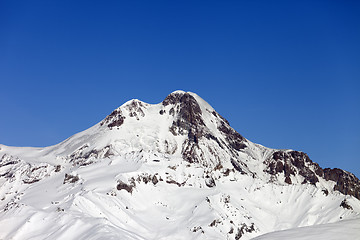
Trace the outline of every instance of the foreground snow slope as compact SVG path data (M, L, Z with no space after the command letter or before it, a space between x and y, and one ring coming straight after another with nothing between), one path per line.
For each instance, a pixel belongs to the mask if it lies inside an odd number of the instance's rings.
M177 91L168 96L162 103L152 105L136 100L131 100L115 110L100 123L56 145L44 148L22 148L0 145L0 239L248 239L273 231L336 222L360 217L359 180L352 174L339 169L323 169L304 153L291 150L274 150L250 142L238 133L208 104L196 94Z
M310 239L325 240L334 240L345 239L360 240L360 232L359 228L360 224L360 219L355 219L353 220L346 220L335 223L325 224L306 227L298 228L270 233L254 238L254 240L286 240L290 239L295 240L306 240Z

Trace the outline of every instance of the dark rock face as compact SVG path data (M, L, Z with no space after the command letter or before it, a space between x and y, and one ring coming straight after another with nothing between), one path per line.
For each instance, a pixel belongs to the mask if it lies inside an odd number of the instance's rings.
M247 146L243 143L245 140L246 139L229 126L228 122L222 121L220 126L218 128L225 136L228 143L229 141L230 146L234 149L238 151L245 148Z
M210 113L218 119L218 130L222 133L225 138L226 142L224 142L214 136L206 126L202 117L202 111L196 99L190 93L172 93L162 102L163 106L173 105L168 114L175 117L171 127L170 128L170 132L174 135L187 135L187 139L182 149L183 159L191 163L194 162L201 162L201 156L195 152L199 149L198 147L199 139L204 138L215 141L223 150L226 146L236 158L236 152L247 147L244 143L247 140L229 126L228 121L214 111ZM164 112L159 113L164 115Z
M343 170L337 168L333 169L327 168L323 169L316 163L311 161L307 154L303 153L304 152L292 151L288 152L284 151L278 151L274 152L270 160L264 162L267 166L266 172L272 175L276 175L279 173L284 173L285 177L285 183L292 184L290 176L293 175L298 174L304 177L304 183L316 184L319 180L319 177L324 179L334 181L336 184L333 190L336 190L346 195L350 195L360 199L360 182L358 178L354 175L350 173Z
M115 110L103 120L100 124L102 126L107 124L108 128L112 129L115 127L119 127L123 124L126 117L125 115L120 108L119 108ZM135 118L140 121L140 118L145 116L145 114L143 110L146 106L146 104L145 104L140 101L136 100L132 100L132 101L125 105L123 110L125 109L128 113L127 117Z
M23 179L23 183L28 184L30 184L40 181L40 179L26 180L28 179L24 180Z
M238 228L238 231L236 235L235 234L235 239L238 240L242 237L245 232L250 233L255 231L254 223L251 224L251 226L247 226L244 222L241 227L242 228Z
M117 109L115 110L103 120L100 124L102 126L106 124L111 130L113 127L117 127L121 126L124 122L125 118L125 116L123 116L122 111L119 109Z
M347 203L346 199L345 199L341 202L340 207L343 207L345 209L352 210L353 208Z
M152 178L152 182L155 186L159 181L158 179L155 174Z
M224 142L221 143L219 139L214 136L210 133L207 133L203 136L206 138L210 140L210 139L215 141L219 146L220 147L223 149L224 149L224 145L223 147Z
M172 126L170 127L170 131L175 135L179 134L183 135L187 133L190 141L196 142L199 137L202 137L202 127L206 127L202 118L202 112L200 107L195 98L191 95L187 93L182 94L180 93L173 93L168 96L165 99L162 103L164 107L171 104L176 108L177 114L177 118L173 122ZM172 112L176 110L172 110Z
M326 169L323 169L323 178L327 180L330 180L336 182L336 186L335 184L334 189L346 195L350 195L355 197L360 200L360 182L358 178L354 175L353 174L337 168L332 169L328 168L324 168Z
M132 193L133 189L135 186L132 184L127 184L121 181L118 181L117 190L126 190L127 192Z
M288 184L292 184L291 178L288 176L286 176L284 181Z
M61 170L61 165L56 165L55 170L55 172L60 172Z
M207 187L211 188L216 186L215 179L214 181L213 177L209 176L206 176L205 181L205 183Z
M79 179L79 177L77 176L72 175L68 174L65 174L65 178L64 179L63 184L70 183L74 183L78 181Z
M247 140L245 138L233 129L230 126L229 122L219 114L214 111L211 113L216 117L220 119L220 125L218 126L218 130L222 132L225 136L226 139L229 143L232 148L238 151L245 148L247 146L243 143Z
M175 116L175 118L170 128L170 132L174 135L187 135L188 137L182 149L183 159L191 163L196 162L201 162L201 160L196 153L198 143L200 138L204 137L206 127L204 122L202 118L202 112L200 107L198 103L194 97L190 94L186 93L172 93L166 97L162 103L164 107L170 104L174 106L172 107L168 114Z
M180 183L172 179L168 179L170 180L166 180L166 183L170 184L174 184L178 186L179 187L181 187L185 185L186 183L186 181L182 183Z
M273 153L272 157L269 162L264 162L267 166L266 172L272 175L275 175L279 173L284 173L285 177L285 183L291 184L292 182L290 176L298 174L304 177L304 183L308 183L315 184L319 181L316 175L316 170L315 172L311 169L316 169L320 168L317 164L311 161L309 157L305 153L296 151L284 152L286 151L277 151Z
M231 159L231 162L235 170L236 170L242 174L246 174L243 169L239 162L233 159Z
M128 104L124 107L129 111L129 117L132 117L137 119L138 121L140 118L145 116L143 109L145 107L143 103L137 100L133 100Z

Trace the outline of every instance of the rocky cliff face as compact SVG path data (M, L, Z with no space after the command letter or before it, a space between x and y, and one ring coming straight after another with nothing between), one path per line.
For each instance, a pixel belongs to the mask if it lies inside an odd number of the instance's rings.
M333 189L338 191L344 194L345 195L350 195L355 197L360 200L360 182L358 178L354 175L353 174L343 170L336 168L332 169L328 168L325 168L320 174L321 177L328 181L332 181L336 183Z
M319 177L327 181L333 181L335 184L332 190L338 191L345 195L350 195L360 199L360 181L356 176L348 172L337 168L333 169L327 168L323 169L316 163L311 160L306 153L295 151L275 151L269 160L263 162L267 165L266 172L274 176L283 176L285 183L292 184L295 176L301 176L303 180L302 180L301 184L309 183L315 185L319 182Z

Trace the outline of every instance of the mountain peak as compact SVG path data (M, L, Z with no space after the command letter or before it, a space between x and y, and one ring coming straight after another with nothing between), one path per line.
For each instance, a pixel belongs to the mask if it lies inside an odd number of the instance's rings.
M204 125L204 123L202 117L202 111L200 106L198 102L193 95L194 94L184 92L182 91L176 91L167 96L162 103L163 106L173 105L170 111L177 111L178 113L178 120L187 122L187 124L196 125ZM190 126L185 126L183 127L187 128Z
M160 133L152 131L157 129L165 135L172 134L161 140L167 143L176 141L183 159L188 162L200 163L204 166L213 168L225 161L238 158L238 152L246 147L246 139L229 126L229 122L219 114L204 100L194 93L182 91L174 91L167 96L160 104L148 104L136 99L128 101L120 107L116 109L99 124L102 126L107 126L108 130L127 131L132 128L143 129L141 135L147 134L156 135ZM238 166L243 165L242 169L247 169L244 164L238 164ZM225 156L221 161L219 154ZM212 147L204 147L208 145Z
M140 118L145 116L145 112L144 111L147 107L149 104L143 102L137 99L132 99L116 109L101 122L100 123L101 126L105 125L109 128L111 129L114 127L119 127L123 124L125 119L128 117L133 117L139 120Z
M161 102L162 108L163 108L169 105L173 105L169 110L169 114L173 116L178 115L179 118L185 121L190 124L200 125L204 125L203 121L201 118L202 111L199 102L208 104L198 96L194 93L190 92L186 92L181 90L178 90L171 93ZM100 124L101 126L105 125L111 128L116 127L120 127L124 122L127 117L139 119L145 116L146 109L149 107L154 107L160 104L149 104L141 101L137 99L133 99L128 101L116 109L103 120ZM162 115L165 111L165 109L160 109L159 111Z
M178 90L171 93L166 97L162 103L165 107L166 106L170 104L174 104L187 101L189 100L197 102L196 101L195 96L197 96L195 93L182 91L183 90Z

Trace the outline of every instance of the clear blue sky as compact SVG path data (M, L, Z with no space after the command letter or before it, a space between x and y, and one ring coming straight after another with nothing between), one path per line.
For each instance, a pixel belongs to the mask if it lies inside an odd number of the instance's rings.
M55 144L99 122L114 109L130 99L137 98L150 103L159 103L171 92L178 89L195 92L211 104L240 133L251 141L273 148L289 148L305 152L323 167L339 167L360 175L360 39L360 1L354 1L184 1L28 1L6 0L0 3L0 144L26 146L46 146Z

